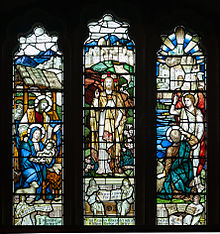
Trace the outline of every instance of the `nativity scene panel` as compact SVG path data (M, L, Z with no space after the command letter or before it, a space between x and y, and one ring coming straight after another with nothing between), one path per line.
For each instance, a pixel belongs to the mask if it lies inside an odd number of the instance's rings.
M64 130L63 121L64 117L63 86L63 57L57 46L58 35L49 35L42 26L36 26L29 35L19 37L19 50L14 54L13 97L13 160L13 173L14 177L13 186L13 190L14 194L13 199L13 225L63 225L63 177L64 169L63 154Z

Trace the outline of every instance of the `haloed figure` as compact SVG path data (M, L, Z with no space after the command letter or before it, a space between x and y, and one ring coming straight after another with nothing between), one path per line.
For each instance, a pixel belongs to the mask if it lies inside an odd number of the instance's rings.
M192 146L191 153L192 157L193 167L194 182L198 191L199 192L203 191L204 187L201 183L200 175L198 171L198 167L200 166L200 153L201 143L204 133L204 124L203 115L200 109L197 108L195 104L195 98L192 94L188 94L183 97L183 101L184 107L182 108L176 108L176 104L178 100L178 96L175 96L172 104L170 110L170 114L176 115L179 116L180 127L187 133L194 136L198 140L196 144Z
M110 74L104 79L104 91L99 93L98 88L95 92L95 96L93 100L92 107L99 107L95 110L93 108L90 112L90 122L92 134L91 135L93 157L98 161L98 168L96 172L98 174L106 174L114 172L121 173L122 171L120 167L120 161L121 143L123 139L123 133L124 125L126 121L125 113L124 109L119 107L124 107L124 103L120 93L116 92L114 89L114 81ZM111 166L109 165L111 161Z
M51 111L52 103L52 102L51 98L45 95L39 95L35 100L35 106L33 107L28 107L28 108L21 119L19 125L18 132L19 130L19 135L21 136L26 133L27 129L28 129L29 125L33 123L44 124L45 129L46 131L47 139L51 138L53 133L58 133L59 128L57 127L52 127L51 122L59 120L58 116L56 112L57 111Z
M130 212L131 205L134 201L134 190L129 179L125 178L124 180L123 178L121 189L121 202L120 200L117 204L118 213L123 216L128 215L126 214Z
M90 208L94 215L104 215L105 210L102 201L101 202L98 196L99 188L99 187L96 183L96 181L92 178L91 180L90 178L89 184L87 189L86 194L88 197L87 201L90 206Z

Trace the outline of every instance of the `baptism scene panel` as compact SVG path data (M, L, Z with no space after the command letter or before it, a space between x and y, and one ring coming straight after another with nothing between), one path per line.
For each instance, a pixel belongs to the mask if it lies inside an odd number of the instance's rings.
M83 54L84 59L83 96L83 151L84 169L83 173L84 177L84 225L135 225L134 221L135 211L134 207L135 187L134 179L135 175L135 47L133 41L129 38L128 33L129 24L116 21L112 15L106 13L99 21L89 23L89 38L85 41Z
M13 225L63 225L64 166L64 105L63 82L63 57L57 46L58 35L49 35L42 26L36 26L28 36L19 36L19 50L14 54L13 77L12 132L13 134L12 143L13 187Z
M206 212L207 214L207 119L206 113L207 107L206 78L206 57L200 47L200 39L198 35L187 32L183 26L177 26L172 34L161 36L163 43L157 54L156 73L157 96L156 111L156 125L157 147L156 153L157 167L157 184L156 188L157 196L157 212L156 225L206 225L207 221Z

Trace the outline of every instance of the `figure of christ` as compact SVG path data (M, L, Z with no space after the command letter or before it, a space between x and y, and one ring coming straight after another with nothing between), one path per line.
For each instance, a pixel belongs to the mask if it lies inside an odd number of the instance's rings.
M194 104L195 103L195 99L193 95L192 94L188 94L183 97L183 102L184 106L182 108L178 109L176 108L176 104L178 100L178 95L174 96L173 102L170 109L170 114L172 114L178 116L179 118L180 127L186 132L191 135L195 136L198 140L197 144L193 145L191 149L191 155L193 164L193 168L194 182L198 191L199 192L203 191L204 187L201 183L200 175L198 169L200 161L200 155L201 141L203 137L204 133L204 126L203 115L200 109L196 108Z
M199 108L199 109L204 117L205 115L205 97L203 93L204 89L204 81L201 81L201 79L199 79L200 75L191 74L188 78L190 77L191 82L185 80L185 79L181 74L177 77L179 85L179 88L176 88L174 93L172 95L172 101L173 101L175 96L176 100L178 95L178 101L175 101L175 108L178 109L184 108L183 99L182 97L187 90L195 90L199 91L193 94L194 98L194 104L195 108ZM205 135L204 133L200 141L200 162L198 167L197 168L197 174L201 174L200 173L203 168L205 161L205 141L204 137ZM179 125L179 115L174 115L177 124ZM196 68L197 66L193 67ZM205 116L203 119L204 120Z
M99 93L98 88L95 92L95 97L93 98L92 107L93 107L90 112L91 138L91 150L92 156L96 162L98 160L98 168L96 172L98 174L118 173L122 173L122 169L120 167L120 161L121 143L123 140L123 131L126 120L124 107L124 103L122 97L120 93L114 90L114 81L110 74L104 79L104 91Z
M32 157L31 156L30 161L32 161L36 163L40 163L45 164L45 162L48 164L50 164L52 160L56 153L55 143L56 144L52 139L48 140L47 140L45 148L41 151L37 152L36 157Z
M172 94L172 101L177 94L178 98L178 102L177 100L176 103L175 107L178 108L183 108L184 106L182 100L182 95L188 90L190 90L190 83L188 82L184 82L184 77L181 75L180 74L177 78L178 80L179 86L180 87L175 89L175 93ZM196 90L200 91L195 94L194 95L195 100L197 100L197 104L196 106L200 109L203 114L205 114L205 98L203 93L204 89L204 85L200 84L198 79L196 75L194 75L195 83L194 81L192 86L196 86L194 88L192 87L191 86L191 90ZM176 119L177 121L177 116Z

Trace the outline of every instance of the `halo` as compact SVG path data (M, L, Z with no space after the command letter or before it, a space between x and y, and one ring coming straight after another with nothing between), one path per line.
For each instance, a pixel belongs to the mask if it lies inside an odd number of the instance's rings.
M42 99L46 99L48 102L48 106L45 110L45 112L48 112L51 108L53 104L51 98L45 95L39 95L35 100L35 107L37 107L39 103Z
M103 74L102 74L101 78L101 82L104 82L105 79L111 77L115 83L116 81L117 83L117 78L116 74L110 73L105 73Z
M55 144L53 145L56 146L56 141L52 139L48 139L46 142L46 144L51 143Z
M173 141L170 136L170 132L173 130L179 130L180 126L175 126L177 125L173 126L172 126L169 128L168 129L166 133L167 140L171 142L173 142Z
M41 134L41 139L44 138L45 134L45 128L40 124L31 124L28 129L27 131L28 137L30 137L30 133L32 128L37 127L40 129L41 129L42 136Z
M184 93L184 95L182 97L182 102L185 107L185 104L184 97L189 94L191 94L194 98L195 101L194 106L196 106L198 102L198 97L197 93Z

